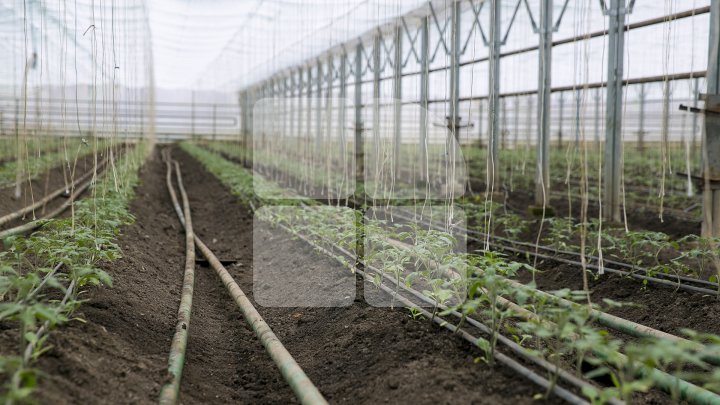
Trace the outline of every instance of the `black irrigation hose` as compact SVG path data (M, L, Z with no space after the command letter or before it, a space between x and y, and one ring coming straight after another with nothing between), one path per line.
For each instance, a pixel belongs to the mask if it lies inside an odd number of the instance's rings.
M0 217L0 226L3 226L13 220L20 218L24 215L46 204L62 195L67 194L68 188L67 186L63 186L37 201L16 211ZM95 174L95 169L93 169L76 179L69 185L71 190L79 184L86 180L91 176ZM100 169L104 167L108 160L107 158L96 167Z
M59 215L69 208L93 183L95 179L90 179L77 188L70 198L57 208L40 219L2 231L0 231L0 240L4 239L8 237L28 233L40 227L49 219L51 219Z
M658 384L658 387L667 392L671 392L675 389L679 389L681 398L695 404L720 404L720 396L714 393L699 387L693 384L656 369L653 369L646 373L642 373L642 377L648 377ZM314 247L326 253L331 257L335 258L335 255L322 248L281 224L278 225L292 234L296 235ZM398 287L413 294L418 298L432 305L437 304L433 301L414 290L405 286L395 283ZM466 321L482 330L486 330L491 334L491 330L474 319L467 317ZM325 241L335 248L339 250L348 257L353 258L353 254L331 242ZM374 267L368 267L375 272L379 273L382 277L393 281L390 277ZM462 317L462 315L456 311L450 312L457 317ZM498 341L502 342L503 335L498 335ZM448 309L443 305L436 305L441 309ZM567 380L562 373L557 373L560 377ZM573 383L572 379L567 381ZM390 290L394 295L395 291ZM521 351L524 349L518 346ZM531 361L538 363L531 359Z
M588 402L569 391L557 385L553 385L550 381L505 355L496 351L495 359L534 383L545 389L550 389L559 397L572 404L588 404ZM434 315L419 307L384 284L380 284L380 288L400 301L409 308L414 308L430 319L454 333L458 334L471 344L476 345L478 338L448 322L438 315ZM521 357L551 372L556 372L555 366L541 358L532 355L523 348L500 334L498 341L509 347L515 353ZM324 248L318 245L304 236L297 233L282 224L276 224L289 233L296 236L312 247L318 250L327 256L338 260L336 256ZM579 388L592 385L573 376L562 369L558 375ZM400 285L401 289L410 293L428 304L435 305L433 301L413 289ZM478 321L467 318L468 322L485 333L491 334L492 330ZM354 271L361 275L365 280L372 281L371 277L364 271L354 266ZM350 258L355 259L353 254L335 244L334 247ZM371 266L365 266L387 279L387 276L383 272ZM615 404L622 404L622 401L610 401ZM453 315L458 314L455 310ZM344 265L348 263L339 262Z
M573 256L581 256L581 253L553 248L548 246L532 244L532 243L511 240L511 239L493 235L491 238L504 242L516 245L525 246L558 254ZM658 276L669 279L683 281L718 288L718 284L713 282L681 275L667 275L659 272ZM647 268L636 266L610 259L603 258L601 262L616 266L631 269L630 273L638 272L645 273L651 273ZM482 237L486 237L489 235L480 231L458 228L459 232L467 232L467 234L477 235ZM593 255L586 255L586 259L591 259L600 262L600 258ZM617 270L604 266L603 269L613 272L617 272ZM601 268L597 265L590 265L589 263L588 267L596 269ZM579 261L573 261L574 264L581 265ZM533 253L528 251L523 251L523 253ZM649 277L653 279L658 277ZM478 241L475 237L473 240Z
M632 277L641 280L646 280L653 283L665 285L694 292L716 296L720 294L717 290L712 290L687 284L691 282L703 285L709 285L717 287L717 284L708 281L695 279L680 275L674 276L659 274L662 278L643 275L632 271L621 270L605 266L602 268L608 272L620 275ZM538 258L556 261L577 266L582 266L582 263L578 261L547 255L530 250L521 249L496 242L488 242L492 246L520 254L528 254ZM555 249L545 246L535 245L525 242L519 242L511 241L506 238L495 236L490 236L490 238L498 241L521 246L526 246L560 254L576 256L580 256L580 253L566 251ZM488 234L482 232L460 228L455 228L458 232L466 234L468 239L476 242L485 243L489 241L477 238L469 235L477 235L487 238ZM610 260L603 260L603 262L621 267L633 267L627 264ZM407 221L413 221L415 220L400 213L395 212L391 214ZM600 266L588 263L585 266L590 269L599 270ZM636 268L636 270L647 274L649 271L643 268ZM441 227L422 221L424 224L432 226L437 229L442 229ZM585 256L588 258L598 260L596 256ZM668 279L674 279L677 281L672 281Z
M41 218L0 232L0 241L8 237L28 233L40 227L48 220L56 217L65 211L93 184L97 177L95 168L75 181L72 185L74 187L76 183L90 176L90 179L86 181L76 188L69 198L58 207ZM23 208L2 218L3 220L7 219L5 223L17 218L19 213L28 210L27 212L34 209L35 203L33 205ZM96 168L101 168L109 162L109 157ZM58 193L54 198L62 194Z
M694 403L720 403L720 399L717 395L665 373L658 370L652 370L650 376L660 386L664 389L670 389L675 387L680 384L682 397L687 399ZM600 322L614 328L620 327L622 331L628 330L626 333L633 335L643 335L648 334L675 340L685 340L681 338L659 331L607 314L597 311L593 311L599 314L598 319ZM713 363L717 360L713 358Z

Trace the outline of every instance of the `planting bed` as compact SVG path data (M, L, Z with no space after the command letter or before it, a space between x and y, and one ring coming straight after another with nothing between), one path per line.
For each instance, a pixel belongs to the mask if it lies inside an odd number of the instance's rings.
M103 268L114 278L113 289L91 289L84 297L87 301L76 314L87 322L72 322L51 336L52 349L39 359L38 368L48 375L40 380L38 399L58 403L154 403L166 378L165 363L172 333L182 277L183 236L165 188L165 168L157 152L141 171L140 184L130 210L136 217L135 224L125 227L118 242L125 257ZM531 403L534 394L542 391L533 385L516 383L517 376L501 366L490 367L475 362L480 350L427 322L413 320L406 310L370 307L363 299L363 282L357 282L357 294L351 306L343 308L259 308L262 315L327 399L333 403L421 402L426 403ZM181 392L182 403L225 403L232 402L281 403L294 402L294 396L230 300L218 277L206 266L198 265L189 342ZM177 148L172 153L180 161L193 212L195 231L221 259L238 260L228 268L241 287L252 297L252 213L196 161ZM346 271L335 262L314 252L301 242L275 233L263 236L271 238L277 254L270 258L254 258L295 266L309 265L328 271Z
M317 292L318 287L330 290L342 282L338 277L350 275L347 265L354 257L338 259L302 236L309 228L291 226L290 234L283 219L276 220L277 228L263 221L252 223L257 200L237 194L245 168L226 162L222 173L205 167L219 155L204 155L202 164L196 153L210 153L197 146L158 146L139 171L139 182L128 208L135 220L122 226L116 242L122 251L122 258L100 262L101 269L112 278L112 286L85 287L79 308L49 335L44 352L32 363L40 379L32 397L44 403L154 403L176 375L168 369L168 352L179 330L189 333L178 394L182 403L295 403L299 393L291 388L228 293L223 282L198 250L195 262L192 313L189 324L176 322L183 288L186 237L166 187L169 157L178 162L189 201L194 233L212 250L313 384L330 403L563 403L556 395L542 400L545 389L527 379L505 363L487 364L489 353L482 343L490 336L471 323L462 326L475 335L469 342L443 328L459 321L430 322L431 314L405 308L378 308L365 302L366 289L373 288L372 294L385 294L359 273L353 276L354 292L339 296L336 308L266 307L254 299L253 289L272 283L276 294L290 298ZM607 307L609 313L660 331L684 336L684 328L719 335L717 313L720 308L714 296L637 282L626 277L607 275L596 278L589 276L593 302L626 301L641 305ZM546 258L537 260L509 252L514 263L537 266L536 281L538 291L583 290L583 279L578 267ZM576 365L570 353L551 354L554 339L568 339L557 335L541 343L518 329L531 324L519 318L522 308L510 315L501 330L537 353L548 353L546 359L571 371ZM635 387L629 397L636 403L670 403L673 398L656 387L649 390ZM0 344L13 348L20 339L17 321L0 321ZM514 361L540 378L551 378L550 373L526 357ZM481 288L490 288L485 266L505 266L491 257L479 267ZM261 284L253 279L253 271L268 266L279 270ZM62 184L61 168L47 172L48 190ZM558 383L578 399L588 394L560 379ZM469 318L490 324L490 311L472 312ZM589 384L598 389L613 385L606 375ZM643 340L612 330L608 335L632 342ZM540 303L537 313L547 313L553 323L561 320ZM522 270L515 279L530 284L532 274ZM468 253L482 249L484 244L470 239ZM519 354L498 346L496 356ZM48 300L63 298L59 292L47 292ZM267 249L254 252L252 243L259 243ZM503 296L517 300L516 291ZM593 366L586 362L581 365L586 372ZM395 302L397 298L387 295L384 299ZM86 159L77 166L92 164ZM471 307L452 307L464 311Z

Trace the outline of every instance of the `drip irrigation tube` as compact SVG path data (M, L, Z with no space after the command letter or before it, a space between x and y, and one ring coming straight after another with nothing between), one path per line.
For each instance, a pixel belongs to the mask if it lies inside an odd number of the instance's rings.
M679 275L675 276L665 275L661 273L656 277L642 275L635 272L637 271L648 274L648 270L644 268L640 268L636 267L634 271L626 271L612 268L605 265L603 270L613 273L631 277L659 284L666 285L691 291L716 296L720 294L717 290L694 286L670 280L680 280L700 285L718 288L718 284L709 281L696 279L690 277ZM538 253L533 249L543 250L559 254L574 256L580 256L580 253L550 248L550 247L523 242L513 241L509 239L493 235L489 237L494 240L520 246L526 246L534 250L525 250L496 243L489 243L492 245L507 250L522 254L529 254L537 257L561 262L574 265L583 265L579 262ZM458 232L468 235L475 235L486 238L490 235L478 231L461 228L456 228ZM613 260L603 259L603 263L626 268L632 269L631 265ZM402 213L393 213L392 215L409 221L414 220ZM600 266L588 263L585 267L596 270L600 270ZM469 240L485 243L486 241L474 237L468 236ZM598 261L601 260L595 256L588 255L586 258ZM445 230L442 228L434 225L430 225L436 229Z
M646 373L638 372L643 377L648 377L654 381L660 388L669 393L673 393L673 390L678 389L682 398L697 404L720 403L720 396L686 381L661 371L655 368ZM409 246L401 242L394 241L394 246L398 246L404 249L410 249ZM604 359L604 354L596 350L592 350L593 354ZM500 305L510 306L511 301L503 300L499 300ZM718 361L716 357L711 357L704 360L714 363ZM678 342L684 339L669 334L666 339L670 337L677 339ZM520 315L527 316L529 311L524 310ZM625 355L618 353L622 359L627 360ZM591 314L594 312L605 314L601 311L591 310ZM567 307L569 306L558 303L562 306ZM534 313L532 317L537 317ZM506 281L512 281L507 278ZM625 319L614 317L616 319Z
M8 237L27 233L40 227L49 219L51 219L59 215L69 208L79 196L85 192L93 183L95 179L90 179L77 188L70 198L57 208L48 214L37 220L12 228L0 232L0 240L4 239Z
M43 198L35 202L12 213L0 217L0 226L2 226L29 213L68 192L68 186L64 186L57 189ZM79 184L86 180L91 176L95 174L95 170L90 170L82 176L76 179L69 185L69 189L74 189ZM98 165L98 169L104 167L108 160L107 158Z
M661 388L668 392L678 389L681 397L695 404L720 404L720 396L707 390L656 369L652 369L647 376L651 378ZM596 321L603 325L636 337L655 337L683 343L694 343L685 339L621 318L593 309L590 313ZM560 305L567 308L575 308L581 305L539 290L535 291ZM511 279L505 279L512 286L518 288L526 288L523 284ZM317 246L303 237L280 224L283 228L314 246ZM720 359L712 357L705 360L714 363L719 363ZM699 342L697 346L703 346ZM379 273L384 276L384 272Z
M233 299L238 306L247 322L261 342L301 404L310 405L324 405L328 403L319 391L274 333L233 278L210 249L195 235L194 241L198 248L221 279ZM171 173L168 162L167 184L174 208L182 225L185 226L187 220L185 215L182 215L175 191L172 185ZM177 182L182 194L185 194L179 167L176 162ZM189 213L189 203L186 204L186 196L183 196L183 203L187 212Z
M689 340L627 320L598 310L592 309L591 314L594 320L603 325L610 328L635 337L648 338L646 337L660 338L687 344L693 344ZM541 295L567 308L578 308L580 304L569 301L540 290L535 290ZM713 364L720 365L720 357L716 356L710 356L704 360ZM523 284L511 279L506 279L513 287L520 288L526 288ZM702 346L698 342L697 346Z
M594 320L603 325L631 336L645 338L658 338L690 345L694 344L699 347L703 347L701 343L693 342L681 337L665 332L595 309L590 309L591 315ZM573 309L579 308L583 305L553 295L541 290L533 290L539 295L545 297L563 307ZM526 286L515 280L504 278L510 286L523 290ZM716 365L720 365L720 357L716 356L708 356L704 360Z
M587 404L587 402L569 391L556 385L553 387L549 381L504 354L496 352L495 357L499 362L507 366L538 385L546 389L551 389L559 397L573 404ZM477 345L478 338L450 323L444 320L438 315L434 316L422 308L418 307L406 298L396 294L396 292L383 284L379 284L381 289L397 299L410 308L414 308L423 313L428 319L432 319L439 325L454 333L458 333L465 340L474 345ZM541 358L532 355L525 349L501 335L497 339L521 357L543 368L549 372L556 372L555 366ZM337 257L327 250L282 224L276 224L289 233L297 237L327 256L337 261ZM583 386L592 387L592 385L572 375L564 370L560 370L558 375L582 390ZM436 304L422 294L400 284L401 289L410 292L418 298L432 305ZM472 324L486 334L492 333L489 328L477 321ZM365 280L372 281L371 277L364 271L355 266L354 271L361 275ZM334 245L334 247L349 257L354 258L353 254L338 246ZM366 266L386 278L387 275L371 266ZM623 401L610 401L614 404L623 404Z
M681 398L697 405L705 405L709 404L716 405L720 404L720 396L686 381L657 369L652 369L647 372L638 372L641 377L647 377L653 380L659 388L666 392L671 393L677 389ZM410 293L419 299L433 306L437 305L439 309L447 310L446 306L438 303L418 292L401 284L395 284L400 288ZM498 341L502 343L515 352L522 355L525 349L501 335L498 335ZM489 335L493 333L491 328L468 316L465 321ZM540 358L525 354L526 359L545 368L552 367L547 371L554 372L554 366ZM282 228L320 250L327 252L327 250L317 245L303 236L280 224ZM371 266L365 266L383 277L393 282L392 278L380 270ZM327 242L350 258L354 258L353 254L331 242ZM566 381L577 384L567 377L577 378L564 371L557 374ZM462 319L462 314L456 311L450 311L454 317ZM601 356L600 352L592 351L596 355ZM329 257L336 257L328 252ZM622 353L617 354L623 357ZM389 291L394 294L394 290Z
M180 382L184 365L189 329L194 287L195 253L194 235L188 198L182 182L179 166L176 162L176 173L184 210L184 226L186 238L186 257L182 293L175 333L171 345L168 363L168 370L170 381L162 387L160 395L160 404L171 405L176 403L179 395Z

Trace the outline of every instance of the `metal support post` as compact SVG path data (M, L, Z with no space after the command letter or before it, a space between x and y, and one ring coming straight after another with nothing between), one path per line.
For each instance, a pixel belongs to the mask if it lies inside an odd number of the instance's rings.
M354 134L354 148L356 179L355 198L364 200L364 196L361 196L364 176L364 149L363 134L364 128L362 116L362 83L363 57L363 46L361 42L356 46L355 57L355 66L354 71L355 75L354 104L355 123Z
M380 87L381 65L381 46L382 37L377 34L374 38L373 52L372 56L373 62L373 106L372 113L373 121L372 125L373 139L373 162L375 166L373 169L373 174L374 176L379 169L378 165L382 160L380 156Z
M691 152L693 156L697 150L697 144L698 122L698 114L692 114L692 118L691 147ZM700 95L699 87L700 85L700 78L693 78L693 97L692 95L693 103L693 107L696 108L698 107L698 99Z
M716 113L707 113L705 117L704 164L703 176L705 180L705 184L703 188L703 212L702 235L708 237L720 237L720 115ZM720 111L720 0L712 0L710 15L710 33L707 75L707 92L705 100L706 109L711 108L715 111Z
M296 129L295 123L296 115L295 116L296 108L296 85L295 74L291 71L289 75L289 82L290 80L289 89L289 105L290 103L289 119L288 117L289 122L287 135L289 139L292 139L295 133Z
M393 178L397 179L400 173L401 145L402 109L402 66L403 62L402 43L402 25L395 28L394 43L393 84L394 129L393 146Z
M563 148L563 143L564 113L565 101L564 96L564 92L559 92L559 100L558 133L558 144L559 148Z
M316 105L315 118L316 116L315 129L316 148L317 158L321 157L320 156L322 143L323 142L322 123L322 107L323 109L322 100L322 93L323 73L322 62L318 59L317 64L316 96Z
M645 128L646 94L645 83L640 83L640 90L638 95L639 105L639 116L638 139L638 150L642 155L645 150L644 135L645 137Z
M334 59L332 55L328 56L327 69L327 76L326 74L327 86L325 100L325 112L326 116L325 119L325 136L328 150L325 153L330 154L329 148L331 147L333 141L332 136L332 123L333 113L332 115L333 107L333 92L334 70Z
M420 63L420 156L421 178L424 182L428 180L428 129L430 124L428 119L429 99L429 25L429 16L422 19L420 38L421 36Z
M347 75L347 62L348 56L344 51L340 56L340 64L339 68L340 72L339 81L340 79L338 114L338 134L339 152L340 154L339 159L342 165L343 172L346 173L348 166L347 167L346 144L347 142L345 134L346 120Z
M537 164L536 175L535 204L539 206L546 206L549 202L550 172L550 166L549 162L550 154L551 121L552 51L553 23L553 0L541 2L540 13L539 40L539 71L538 94L538 136L536 148L536 160Z
M450 61L450 81L449 85L450 93L450 113L448 117L448 128L452 137L459 142L460 130L459 132L461 118L459 114L459 77L461 42L460 34L461 14L461 2L455 1L452 6L451 17L451 38Z
M489 156L490 162L488 166L488 179L492 188L500 187L499 162L499 152L500 130L499 124L500 80L500 66L502 38L502 21L501 16L502 4L502 0L491 0L490 5L489 53L489 82L488 115Z
M297 142L301 142L302 136L302 115L304 110L303 101L303 72L302 68L299 68L297 74L298 78L297 85L297 123L296 132Z
M312 135L311 129L312 115L312 69L309 65L306 69L307 90L306 97L307 101L306 112L306 141L308 145L311 145Z
M604 218L609 221L616 222L621 222L621 197L620 188L622 168L622 100L625 34L624 30L626 15L629 11L626 7L626 0L610 0L610 8L602 11L609 16L608 33L608 49L606 119L606 140L604 164Z
M517 151L518 145L519 136L520 128L519 130L520 106L520 97L515 95L514 100L514 122L513 145L513 149Z

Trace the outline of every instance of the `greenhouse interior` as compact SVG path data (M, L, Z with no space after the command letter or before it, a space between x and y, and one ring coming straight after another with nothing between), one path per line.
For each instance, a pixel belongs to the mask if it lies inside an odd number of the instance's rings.
M720 404L720 0L0 0L0 404L17 404L629 404Z

